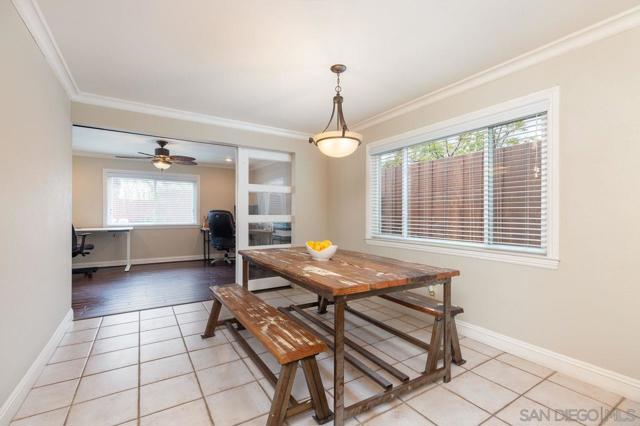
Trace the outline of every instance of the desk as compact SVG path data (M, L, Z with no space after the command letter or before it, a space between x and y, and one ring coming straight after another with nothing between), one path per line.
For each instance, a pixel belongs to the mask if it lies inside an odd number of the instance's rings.
M131 237L130 239L131 231L135 228L131 227L101 227L99 228L82 228L76 229L77 232L98 233L126 233L127 240L126 241L126 259L125 272L129 271L131 267Z
M346 419L353 417L373 407L390 401L417 388L441 379L446 383L451 379L451 280L460 274L457 270L435 267L339 249L332 259L324 262L313 260L304 247L295 247L280 249L241 250L243 265L243 287L248 288L249 262L272 271L284 278L295 283L319 296L319 302L280 308L286 312L296 312L309 321L322 324L334 335L334 426L343 426ZM432 342L429 357L438 357L440 342L444 344L444 361L442 367L437 368L435 362L432 368L413 379L357 344L345 336L345 308L348 301L436 284L443 285L444 324L442 336L438 336ZM345 407L344 387L345 343L402 381L400 385L394 386L375 371L365 366L363 371L383 387L382 392ZM334 303L334 328L330 327L302 309L318 305L320 314L327 311L320 305L321 297Z

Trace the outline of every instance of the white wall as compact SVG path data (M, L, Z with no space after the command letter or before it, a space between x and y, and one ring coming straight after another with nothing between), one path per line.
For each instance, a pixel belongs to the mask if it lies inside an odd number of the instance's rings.
M70 308L71 284L71 129L69 101L10 1L1 1L0 6L0 55L2 62L0 85L0 127L2 134L0 141L0 194L2 206L0 215L0 405L6 400L50 338Z
M565 54L402 115L364 130L366 143L398 134L555 86L560 86L560 265L558 271L448 255L439 255L416 251L377 247L365 244L365 148L345 159L330 161L330 235L340 246L417 262L455 268L461 270L461 277L453 281L453 300L465 308L463 320L499 333L638 379L640 375L640 279L638 275L640 228L638 217L640 200L640 29L634 29Z

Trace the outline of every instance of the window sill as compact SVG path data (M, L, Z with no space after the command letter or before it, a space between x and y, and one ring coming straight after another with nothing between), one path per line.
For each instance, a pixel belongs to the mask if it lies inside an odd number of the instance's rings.
M514 253L475 248L455 247L435 244L410 242L376 238L370 238L365 240L368 245L382 246L428 252L438 254L451 255L516 264L554 270L558 268L560 260L538 255L532 255L521 253Z

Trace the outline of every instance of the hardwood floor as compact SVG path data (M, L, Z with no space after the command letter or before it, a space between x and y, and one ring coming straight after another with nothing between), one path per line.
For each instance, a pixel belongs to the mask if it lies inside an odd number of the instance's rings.
M72 305L75 319L81 319L126 312L201 301L210 299L209 285L235 283L235 265L218 264L214 266L205 266L202 261L142 265L134 265L129 272L124 272L122 267L102 268L90 278L74 274L72 284Z

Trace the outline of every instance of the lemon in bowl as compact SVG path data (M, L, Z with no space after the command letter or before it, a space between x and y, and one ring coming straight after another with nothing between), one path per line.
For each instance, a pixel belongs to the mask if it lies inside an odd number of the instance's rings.
M327 261L337 252L338 246L332 244L331 240L326 240L322 241L306 241L306 248L308 252L314 260L323 261Z

